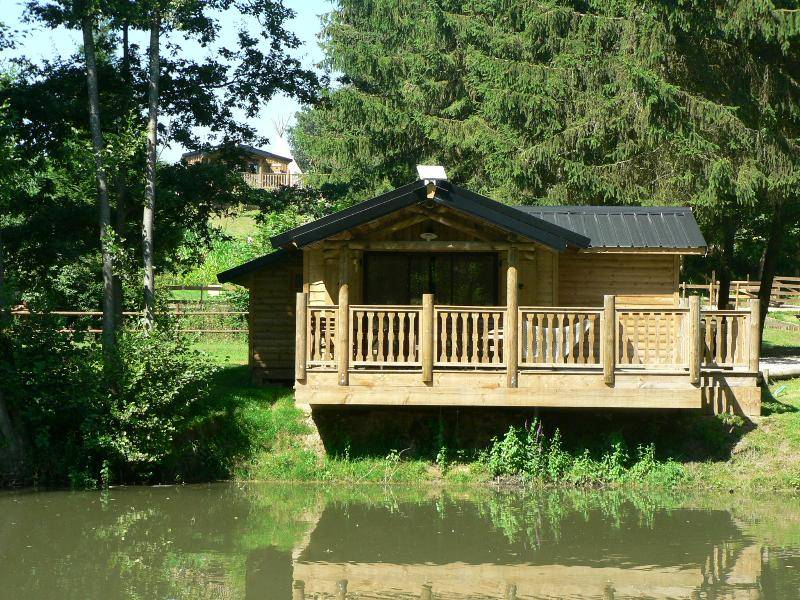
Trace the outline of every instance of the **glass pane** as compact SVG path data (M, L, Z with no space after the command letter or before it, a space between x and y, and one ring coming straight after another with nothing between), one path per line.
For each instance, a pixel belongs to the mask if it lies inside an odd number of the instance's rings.
M497 278L496 263L496 257L491 254L451 254L453 263L452 274L452 303L456 305L464 305L481 306L492 305L496 303Z
M431 292L430 277L430 255L424 254L412 254L408 256L410 265L409 270L409 288L410 304L420 305L422 301L422 294Z
M407 255L388 253L376 253L367 255L365 262L365 303L370 304L389 304L402 305L409 304L409 259Z

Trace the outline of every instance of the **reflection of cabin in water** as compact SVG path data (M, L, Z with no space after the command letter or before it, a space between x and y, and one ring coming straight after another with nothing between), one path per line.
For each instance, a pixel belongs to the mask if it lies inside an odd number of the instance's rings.
M475 598L713 598L724 600L760 598L761 548L747 540L726 511L658 510L650 521L634 518L635 512L622 517L624 536L604 512L597 509L584 511L566 510L555 523L544 518L523 531L511 530L507 535L474 505L449 506L431 503L385 507L358 504L326 507L304 546L293 551L294 598L433 598L448 599Z
M443 178L420 180L274 237L271 243L279 250L218 275L221 282L231 281L250 288L250 365L256 380L295 380L296 400L302 405L656 408L688 408L760 414L760 392L757 382L759 343L756 305L737 311L702 310L696 299L680 300L679 283L682 256L705 253L706 244L690 209L678 207L508 206L462 188Z
M237 149L241 155L241 175L250 186L259 189L276 189L282 186L295 186L300 184L302 173L292 157L278 154L243 144L238 144ZM209 152L196 151L183 154L181 158L189 164L205 161L210 161L215 159L216 154L213 150Z

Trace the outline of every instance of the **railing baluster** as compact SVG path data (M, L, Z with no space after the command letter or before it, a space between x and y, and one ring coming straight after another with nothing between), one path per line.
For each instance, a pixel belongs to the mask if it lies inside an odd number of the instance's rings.
M370 362L375 362L374 347L374 329L375 313L372 311L368 311L367 314L367 356L366 360Z
M395 340L395 331L394 327L395 321L395 312L388 312L387 317L388 330L387 331L387 355L386 362L395 362L395 350L394 346Z

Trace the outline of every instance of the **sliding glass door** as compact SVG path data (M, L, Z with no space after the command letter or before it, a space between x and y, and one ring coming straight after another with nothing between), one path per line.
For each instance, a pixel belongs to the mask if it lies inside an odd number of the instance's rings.
M364 298L366 304L397 305L420 304L423 293L432 293L436 304L482 306L498 305L498 259L495 253L403 253L371 252L364 255Z

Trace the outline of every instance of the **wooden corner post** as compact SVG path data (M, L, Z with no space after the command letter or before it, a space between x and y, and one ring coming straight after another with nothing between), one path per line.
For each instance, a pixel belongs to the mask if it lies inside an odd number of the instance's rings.
M298 292L296 295L296 325L295 348L295 379L301 381L306 379L307 334L307 302L308 294L304 292Z
M604 295L604 310L602 322L602 335L601 344L603 360L603 365L604 381L606 385L613 386L615 382L615 360L616 338L616 320L615 295Z
M432 383L433 378L434 336L434 299L433 294L423 294L422 299L421 328L421 338L420 343L421 347L422 381L426 383Z
M750 299L749 334L749 356L748 365L749 371L755 373L759 371L761 336L760 311L760 301L758 298Z
M505 322L503 327L505 344L504 351L507 373L507 387L518 387L518 249L513 246L508 249L506 292L506 307Z
M701 346L702 342L701 327L701 321L700 298L698 295L691 295L689 301L688 346L689 378L691 384L696 385L700 383L700 371L702 352Z
M349 385L349 361L351 352L350 339L349 306L349 248L343 244L340 248L339 273L338 311L336 329L337 337L336 354L338 373L338 385L343 386Z

